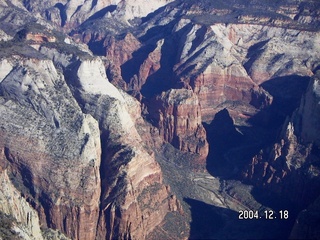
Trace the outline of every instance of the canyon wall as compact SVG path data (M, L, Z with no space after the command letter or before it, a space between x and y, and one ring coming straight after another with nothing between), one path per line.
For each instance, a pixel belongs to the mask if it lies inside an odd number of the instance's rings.
M318 174L319 170L317 164L319 160L319 123L314 119L319 119L319 72L313 77L312 77L306 92L301 101L300 106L289 119L289 116L283 126L283 129L276 143L268 148L263 150L257 155L252 158L252 162L243 176L256 184L269 188L273 191L286 195L293 201L300 204L309 205L319 194L318 188L320 183Z
M198 159L199 163L205 165L205 161L208 154L208 144L206 140L206 132L202 124L200 105L197 97L192 90L182 89L173 89L163 93L153 101L149 103L150 115L156 122L156 126L159 130L159 135L166 141L170 143L181 151L195 153L199 155Z
M35 239L46 238L44 228L63 239L61 232L71 239L149 239L154 229L167 223L170 213L183 214L182 206L163 178L161 169L156 160L163 146L168 143L188 156L204 170L215 146L209 146L209 134L216 134L228 145L228 138L219 127L211 125L227 120L225 126L239 143L247 137L248 129L260 128L273 134L281 124L283 129L275 142L250 158L241 174L242 180L285 196L304 207L314 201L319 194L318 166L319 158L319 83L318 71L320 59L319 8L316 2L278 2L270 5L263 2L251 1L223 4L219 1L170 1L166 0L140 1L103 0L99 1L0 1L0 176L3 193L15 199L18 205L10 207L11 202L4 195L0 195L2 213L12 215L13 223L22 221L15 231ZM227 145L223 147L229 155L234 154ZM259 144L262 137L257 134L254 138ZM212 130L218 131L206 131L204 126ZM199 170L191 167L191 171Z
M183 212L179 202L171 192L170 187L164 184L160 167L155 160L152 148L144 143L136 126L145 124L141 114L140 103L112 85L108 80L102 59L95 57L81 45L57 36L55 42L26 38L19 38L14 40L19 47L19 52L7 50L14 45L5 45L0 64L1 71L0 88L0 113L1 176L8 176L6 184L13 184L16 191L21 193L20 201L27 206L21 210L10 211L3 205L2 212L12 215L17 221L22 221L23 231L37 239L47 236L54 236L59 239L59 234L49 229L56 229L72 239L106 239L123 238L146 239L158 225L162 224L167 213L174 211ZM36 226L49 230L40 233ZM34 228L30 227L30 221L35 221ZM39 24L39 30L47 27ZM47 37L44 30L40 35Z

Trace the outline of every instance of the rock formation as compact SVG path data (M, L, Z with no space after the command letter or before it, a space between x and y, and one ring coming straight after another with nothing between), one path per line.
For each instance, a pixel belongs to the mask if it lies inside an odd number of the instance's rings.
M1 163L15 178L17 187L25 198L38 210L41 222L52 228L59 229L72 238L94 238L94 229L96 228L99 211L100 181L99 171L101 155L101 150L98 123L89 115L83 114L78 106L64 80L63 75L56 70L52 62L48 60L26 59L16 56L6 60L6 75L1 81L1 147L4 153Z
M21 47L20 52L13 52L13 56L3 50L1 62L0 97L0 122L1 176L9 175L13 185L21 194L21 203L27 206L21 210L10 211L3 205L2 212L10 214L18 221L23 220L26 234L33 235L37 239L41 239L41 232L36 227L39 220L41 227L56 229L73 239L105 239L124 238L145 239L152 230L163 221L168 212L181 210L178 200L170 191L170 187L163 184L161 169L155 160L151 149L144 144L135 126L135 122L142 124L141 107L137 101L121 92L108 81L102 60L93 56L84 48L58 35L56 42L38 41L39 46L35 49L28 47L28 43L33 44L28 38L17 38L13 40ZM34 229L30 226L30 220L35 222ZM25 215L19 216L19 211L26 211ZM52 232L46 232L47 235L57 235ZM35 218L31 219L33 213Z
M109 239L118 238L135 238L142 239L147 238L147 235L152 232L153 228L161 223L168 211L177 211L179 205L174 196L170 197L170 190L162 182L162 174L159 166L152 155L142 148L143 142L135 127L135 121L140 121L136 118L141 118L139 104L129 97L123 96L120 93L114 86L107 82L103 64L101 60L97 59L93 60L87 60L70 66L67 75L71 78L67 80L73 90L74 95L85 113L90 114L99 121L103 150L101 171L102 179L101 210L97 235L98 239L105 238ZM128 112L127 106L133 106L136 111ZM92 85L87 85L88 79L92 79ZM139 169L142 165L144 169Z
M172 143L172 145L178 148L179 150L199 154L199 163L204 164L206 157L208 154L208 144L206 140L206 132L201 122L201 113L199 103L197 97L192 90L180 89L173 89L163 93L149 104L153 106L150 109L150 115L153 120L157 122L155 124L159 131L159 135L162 136L165 141Z
M318 188L320 183L318 166L319 160L319 127L318 122L314 119L319 119L319 74L316 74L310 81L307 91L303 97L299 108L293 113L292 117L287 119L283 127L282 133L280 134L279 141L268 149L261 150L260 154L253 157L250 166L244 174L245 178L249 179L256 184L265 186L276 192L288 196L291 200L300 204L307 205L311 203L319 194Z
M172 193L183 187L167 184L178 183L162 173L159 162L173 158L173 165L192 159L193 163L179 165L183 177L189 178L199 169L204 170L212 159L227 162L223 171L228 171L227 176L239 175L246 182L286 197L304 209L314 202L298 219L303 218L317 203L319 184L319 90L320 34L319 1L267 1L245 0L238 1L180 0L110 0L12 1L0 0L0 189L0 216L14 232L23 238L40 239L52 238L64 239L147 239L161 236L170 237L171 231L162 230L185 212L189 214L184 221L192 220L181 193ZM292 236L301 236L300 229L309 225L302 222L293 231ZM251 149L258 147L263 149L259 152ZM250 148L250 153L238 154ZM274 135L281 128L281 133Z
M18 222L22 223L22 228L16 225L12 226L15 232L19 234L22 238L26 239L28 235L29 239L43 239L40 228L40 224L37 212L27 203L25 199L21 197L19 192L13 185L10 181L9 177L6 170L2 170L0 178L1 190L0 196L1 208L0 210L1 214L6 214L11 216ZM21 236L23 232L26 236ZM1 227L4 227L3 224L2 222Z

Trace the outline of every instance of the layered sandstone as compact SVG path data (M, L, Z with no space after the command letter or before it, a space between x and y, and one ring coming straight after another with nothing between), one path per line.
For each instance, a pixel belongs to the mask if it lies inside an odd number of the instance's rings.
M128 25L130 25L129 21L138 18L144 17L161 7L172 1L170 0L155 0L149 1L146 5L144 0L137 1L125 0L105 0L93 1L95 0L86 1L66 0L60 1L54 0L56 1L29 2L31 1L23 2L24 6L18 2L14 4L20 7L24 7L32 12L40 15L45 18L69 31L89 20L103 17L107 18L111 17L116 18L124 22Z
M161 223L168 211L174 211L178 210L178 203L174 196L170 196L170 189L162 183L162 173L152 154L148 153L143 147L144 143L135 127L135 124L141 116L139 112L141 108L137 104L136 100L129 97L123 97L115 87L107 84L107 78L105 74L103 65L101 59L83 61L78 65L78 69L73 67L69 71L76 71L75 74L67 74L73 77L68 80L69 84L74 87L74 93L84 112L92 114L99 122L102 133L102 144L104 151L101 170L102 178L102 185L101 208L97 238L105 238L109 239L116 238L124 238L128 237L138 239L144 239L155 227ZM95 86L104 83L98 92L86 87L89 78ZM136 107L128 111L128 105ZM91 70L96 67L96 72Z
M19 57L13 57L1 65L5 67L7 75L1 79L1 144L4 154L0 164L4 169L8 169L9 174L14 176L16 187L38 212L41 223L46 226L61 230L74 239L94 239L99 211L100 181L99 172L101 152L98 123L89 115L83 114L64 81L64 77L55 68L52 62L48 60L26 59Z
M1 43L0 80L0 121L1 177L8 173L11 180L5 179L7 187L12 185L22 194L20 205L36 209L42 226L57 229L74 239L104 239L123 238L148 239L157 225L161 227L168 211L181 211L180 205L168 186L163 183L161 169L154 159L153 140L160 147L162 140L172 144L179 150L197 155L203 167L209 150L202 121L210 122L220 110L231 121L227 127L239 143L247 136L239 124L251 127L253 118L273 117L275 107L283 116L289 114L277 143L255 155L244 173L245 179L284 195L300 204L307 204L319 195L318 165L319 158L318 89L317 77L313 79L299 109L292 116L292 89L304 90L304 83L319 67L319 17L317 3L275 3L271 5L255 1L231 1L224 5L219 1L176 1L162 8L168 1L148 1L148 6L142 6L144 1L82 1L67 0L63 1L0 1L1 14L0 38L5 41ZM106 56L102 59L93 57L86 47L82 48L62 34L50 43L48 36L37 33L28 36L37 46L30 49L25 39L12 38L27 25L54 29L44 18L61 27L78 41L84 41L95 54ZM114 87L110 82L116 84L136 97L141 103ZM22 223L29 232L28 216L21 214ZM147 124L141 116L141 111L153 125ZM298 93L293 101L301 101ZM11 215L22 212L17 208ZM218 135L225 137L221 128Z
M198 99L192 90L180 89L173 89L163 93L149 104L153 106L150 109L150 115L155 122L155 126L159 129L159 133L165 141L169 142L180 150L187 152L195 153L199 154L199 161L203 162L206 158L208 154L208 144L206 140L206 132L202 124L201 113Z
M163 184L161 169L155 160L151 148L145 149L146 145L134 125L143 123L140 104L134 99L119 91L108 81L101 58L93 58L88 55L82 60L72 60L68 55L46 47L40 47L42 53L54 59L54 63L50 60L29 59L21 56L15 56L1 60L1 136L0 141L3 151L1 162L2 170L13 176L16 187L22 195L38 212L41 225L60 230L73 239L127 238L144 239L155 227L161 223L168 212L181 210L178 200L171 194L169 186ZM55 65L61 67L62 72L56 69Z
M231 24L226 25L222 24L215 24L209 27L195 25L186 33L184 42L188 42L193 44L184 44L181 53L179 63L175 65L175 71L181 80L190 84L199 97L202 108L202 115L205 120L210 120L216 112L224 107L231 109L236 107L238 112L243 113L255 113L250 109L250 105L256 108L264 108L268 106L272 103L272 96L259 86L270 79L291 75L312 76L312 70L315 69L319 60L319 47L316 43L318 37L318 33L302 32L297 30L283 29L272 27L245 24L241 25ZM191 23L186 22L179 28ZM307 44L301 44L301 41L307 42ZM260 98L259 102L255 101ZM311 35L315 35L315 39Z
M20 192L14 187L10 180L6 170L1 169L0 178L0 184L1 188L0 197L0 212L8 215L12 216L15 221L23 224L19 225L15 223L12 227L14 231L24 239L42 240L43 238L40 228L40 224L37 212L28 204L24 198L20 196ZM2 159L5 156L1 156ZM1 155L4 153L2 151Z
M112 56L112 65L114 74L125 90L149 96L153 86L160 88L167 87L192 88L198 96L201 106L203 121L209 121L213 119L215 113L226 107L230 109L234 117L241 117L242 114L251 115L255 114L257 109L265 108L272 103L272 96L263 89L263 84L271 79L293 75L302 76L311 76L313 71L317 66L319 59L318 33L277 27L251 24L227 24L215 23L211 25L198 24L188 19L181 19L177 21L169 21L176 12L167 6L166 13L167 17L166 21L160 19L161 14L154 16L144 27L144 31L138 34L139 39L130 34L130 42L125 39L118 41L104 41L102 48L107 49L107 56ZM159 33L151 26L156 21L164 31ZM125 49L120 53L113 49ZM164 71L168 75L163 79ZM155 35L150 33L155 30ZM164 56L163 52L168 52Z

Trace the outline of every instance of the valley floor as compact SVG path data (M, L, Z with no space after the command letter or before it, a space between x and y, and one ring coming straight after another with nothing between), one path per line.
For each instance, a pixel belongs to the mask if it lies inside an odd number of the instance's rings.
M182 204L184 212L184 220L175 215L169 216L176 229L177 238L188 237L191 239L287 239L289 236L296 218L297 214L293 207L286 209L282 209L281 199L275 198L271 200L252 186L243 184L239 181L212 176L207 172L194 172L179 162L179 157L184 158L177 153L176 158L166 159L158 156L158 160L164 173L165 178L179 198ZM289 219L279 219L278 215L274 214L275 219L264 219L264 211L272 211L277 212L281 210L289 210ZM240 211L257 211L259 215L259 219L240 219ZM174 236L165 235L166 232L173 232L172 229L168 230L166 228L172 228L168 220L166 225L158 228L155 234L162 232L163 236L174 239ZM185 232L184 226L190 224L190 233ZM166 146L165 151L170 147ZM168 150L173 152L173 149Z

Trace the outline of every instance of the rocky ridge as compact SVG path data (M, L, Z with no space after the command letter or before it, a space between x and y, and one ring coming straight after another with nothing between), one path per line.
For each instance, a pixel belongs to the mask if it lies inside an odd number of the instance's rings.
M300 107L295 111L291 117L286 120L282 132L279 137L280 140L268 149L261 150L261 153L253 157L252 162L244 176L256 184L260 184L271 188L276 192L290 196L290 199L305 206L311 203L320 193L315 189L319 189L319 171L318 167L319 159L318 152L319 146L318 123L314 120L318 118L318 112L319 106L318 102L319 94L318 90L319 74L316 74L309 83L306 94L302 98Z
M153 156L152 151L144 149L141 138L135 127L135 122L142 121L138 102L117 89L108 81L102 60L94 57L84 48L57 34L55 42L45 41L42 34L41 39L19 38L13 40L17 45L21 44L21 51L10 55L3 54L1 61L1 78L0 82L1 96L1 147L2 151L1 164L1 173L10 175L14 186L22 195L22 201L28 202L37 212L41 226L60 230L72 239L131 238L147 238L154 228L161 223L168 212L181 210L178 200L171 194L169 186L163 184L161 171ZM9 213L19 221L15 211ZM25 234L36 235L26 228ZM129 111L129 105L139 111ZM143 171L137 170L141 165L145 166ZM27 205L21 211L28 211ZM42 233L38 230L39 240ZM30 221L27 216L24 221ZM35 42L39 45L34 47Z

